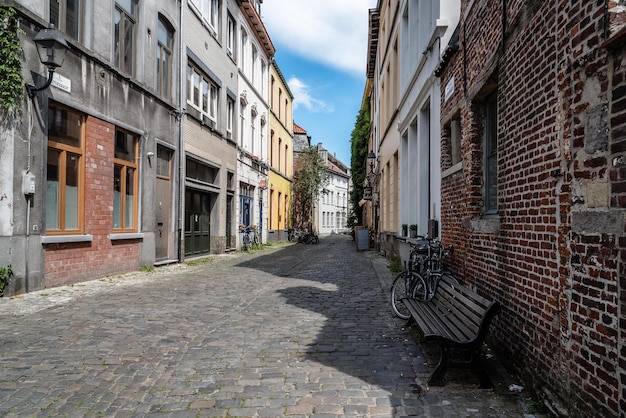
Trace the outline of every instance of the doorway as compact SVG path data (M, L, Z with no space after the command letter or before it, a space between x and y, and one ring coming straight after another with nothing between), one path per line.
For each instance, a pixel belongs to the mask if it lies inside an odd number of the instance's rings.
M169 248L171 208L171 161L172 151L162 146L157 146L156 189L156 205L155 216L156 220L155 239L155 258L156 262L167 260L169 257Z

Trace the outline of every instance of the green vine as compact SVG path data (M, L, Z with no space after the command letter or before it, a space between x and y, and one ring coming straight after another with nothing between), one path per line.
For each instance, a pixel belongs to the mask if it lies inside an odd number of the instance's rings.
M21 60L22 54L22 50L18 35L21 31L18 25L17 15L14 9L9 7L0 7L0 119L3 120L10 116L18 116L21 110L21 104L23 93L23 84Z
M0 297L4 297L5 289L9 282L9 280L13 275L13 273L11 265L8 265L8 267L0 267Z

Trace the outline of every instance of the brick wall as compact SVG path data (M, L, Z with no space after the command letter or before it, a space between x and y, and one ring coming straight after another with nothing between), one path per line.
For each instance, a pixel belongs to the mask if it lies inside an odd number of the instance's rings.
M111 241L109 237L112 231L113 199L113 169L115 126L93 117L87 117L85 131L85 155L84 162L85 178L84 215L85 233L93 236L93 242L51 244L45 245L45 277L46 287L50 287L135 270L139 268L140 242L136 240Z
M613 157L625 153L626 102L623 98L626 73L622 68L623 51L609 53L602 45L605 28L604 1L463 1L459 49L451 58L441 76L442 94L442 170L450 169L450 120L457 117L461 122L462 169L442 178L442 239L455 247L450 267L481 293L501 301L503 308L491 333L499 354L526 385L558 415L598 417L617 416L626 394L619 380L626 381L623 343L620 333L619 301L626 300L624 273L624 203L626 199L626 168L610 166ZM484 98L497 90L498 114L498 216L483 216L483 172ZM454 76L455 94L446 101L443 89ZM621 329L626 328L626 317L621 316Z

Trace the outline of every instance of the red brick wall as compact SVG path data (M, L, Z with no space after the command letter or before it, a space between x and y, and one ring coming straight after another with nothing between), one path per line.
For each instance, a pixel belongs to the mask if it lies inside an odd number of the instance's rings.
M610 121L611 137L611 145L609 151L611 167L609 173L611 188L610 207L615 208L626 207L626 52L623 43L617 51L612 51L611 67L613 71L611 82L612 93L611 98L611 109L612 117ZM619 303L620 313L618 318L619 322L619 340L623 341L626 330L626 236L618 238L614 259L618 264L617 268L619 280ZM620 375L619 379L621 383L620 388L619 406L621 411L626 411L626 345L622 344L619 354ZM622 164L617 160L620 156L622 160Z
M50 287L135 270L139 267L140 242L136 240L111 241L109 237L112 231L113 197L113 169L115 126L94 117L87 117L85 132L85 156L84 160L85 180L84 213L85 233L93 236L93 242L58 244L49 244L45 246L45 277L46 287Z
M626 293L619 293L618 277L624 277L624 231L613 233L601 230L608 225L595 226L593 218L609 216L609 192L604 206L598 204L597 192L611 188L610 199L612 207L623 211L626 194L626 168L610 168L610 156L626 152L624 137L626 122L626 100L622 100L626 74L617 58L611 68L609 54L601 45L604 32L604 1L486 1L462 2L467 18L461 21L459 48L440 77L442 90L454 75L456 93L446 101L442 93L442 169L449 169L450 161L446 157L450 135L447 124L451 117L461 117L463 170L442 179L442 239L455 247L450 267L481 293L499 300L503 307L492 332L499 353L532 391L536 391L556 413L590 417L618 416L618 399L626 396L619 382L619 366L626 367L618 341L618 300L626 301ZM498 218L483 217L483 99L497 87L498 104ZM622 317L621 329L626 328L626 318ZM502 4L507 4L506 16L502 12ZM611 91L613 103L609 110Z

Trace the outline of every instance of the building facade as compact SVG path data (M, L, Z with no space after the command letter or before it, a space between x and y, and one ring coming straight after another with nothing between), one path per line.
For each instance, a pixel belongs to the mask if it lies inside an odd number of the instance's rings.
M322 236L338 233L347 232L347 225L348 215L351 209L349 200L351 180L350 171L348 167L322 146L319 142L316 147L329 174L328 184L320 195L316 206L317 212L318 234Z
M39 60L33 37L53 23L69 47L62 66L55 71L50 88L25 91L21 109L0 124L0 266L11 266L15 275L4 293L9 295L131 271L146 265L156 265L237 249L240 224L260 226L265 240L268 224L270 65L275 50L260 18L260 1L227 0L172 2L121 0L103 3L90 0L30 1L6 0L2 10L15 11L15 39L23 49L22 75L27 85L42 86L47 79L46 68ZM292 108L288 103L280 111L286 147L275 171L289 181ZM289 207L283 201L280 228L291 225ZM289 186L279 185L283 200Z
M12 265L15 277L9 293L19 293L137 269L143 265L152 265L159 260L177 259L180 203L177 199L179 159L179 130L177 98L180 92L177 84L180 37L180 8L176 3L149 1L96 2L91 0L50 2L42 1L6 1L3 6L15 9L21 30L20 39L24 53L22 72L25 83L40 87L46 80L46 69L39 61L33 37L53 22L69 45L62 68L57 68L51 88L36 92L31 99L25 93L20 121L3 120L1 130L3 147L0 153L2 204L0 212L0 265Z
M182 199L184 206L184 235L181 244L184 248L184 257L192 257L215 253L219 253L236 248L236 221L237 143L240 133L237 123L238 89L237 64L239 46L237 42L237 33L241 12L236 1L219 0L208 2L189 0L184 10L184 46L183 69L185 77L182 88L184 95L183 133L184 151L184 186Z
M293 181L293 96L276 62L272 60L270 70L270 120L269 153L268 160L270 168L269 176L268 241L283 241L287 239L287 231L292 227L291 220Z
M439 133L440 97L439 79L432 74L440 61L442 46L447 44L458 22L460 9L458 1L420 1L403 0L379 2L377 8L370 11L367 75L371 82L366 94L370 103L372 123L370 147L376 158L369 168L370 174L368 178L373 190L372 199L365 211L367 220L374 228L380 249L388 254L398 253L407 260L410 249L406 241L408 225L416 225L418 235L436 234L436 226L440 220L441 198L441 186Z
M625 301L625 265L626 229L624 151L624 94L626 87L623 64L625 56L623 2L571 2L565 1L511 2L462 0L458 36L448 43L436 73L441 78L441 113L442 185L441 234L444 242L455 246L450 267L480 293L501 302L502 308L492 328L492 346L532 392L558 416L589 417L621 416L626 409Z
M269 80L270 66L275 50L261 19L261 0L240 1L241 17L239 21L239 44L238 61L239 133L237 173L238 177L237 188L239 197L238 218L240 229L252 225L261 236L260 242L266 242L267 236L269 167L268 163L269 121L270 108L269 99Z

